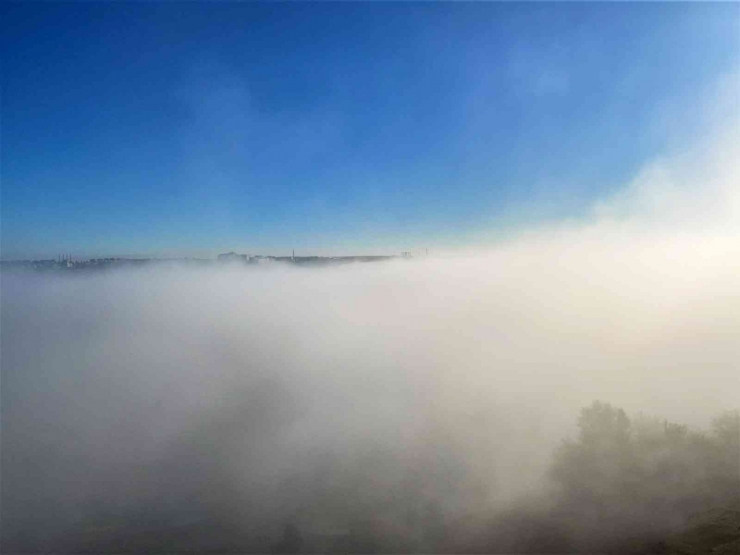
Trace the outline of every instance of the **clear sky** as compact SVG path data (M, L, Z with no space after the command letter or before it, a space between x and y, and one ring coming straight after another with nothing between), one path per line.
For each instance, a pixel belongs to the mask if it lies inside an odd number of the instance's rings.
M692 3L261 3L164 2L160 3L5 3L0 8L2 31L2 255L6 258L72 253L80 257L117 254L208 255L233 249L248 253L368 253L484 243L521 226L561 218L578 218L593 202L627 184L643 164L696 134L700 124L695 108L717 76L740 66L740 4Z

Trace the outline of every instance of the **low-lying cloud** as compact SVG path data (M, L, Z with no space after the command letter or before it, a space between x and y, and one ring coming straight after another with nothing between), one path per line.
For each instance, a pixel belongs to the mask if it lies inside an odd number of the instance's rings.
M78 549L94 539L133 525L165 535L197 522L227 543L190 545L231 550L291 550L292 536L335 537L357 529L374 530L352 550L433 549L441 540L414 522L450 522L489 513L544 490L543 476L553 450L565 435L574 434L577 410L599 398L633 413L648 413L702 427L717 413L740 406L740 268L738 127L730 125L699 150L649 166L621 195L596 206L592 220L537 230L473 256L403 260L311 270L279 266L268 269L163 267L85 276L6 275L2 277L2 501L4 542L17 550Z

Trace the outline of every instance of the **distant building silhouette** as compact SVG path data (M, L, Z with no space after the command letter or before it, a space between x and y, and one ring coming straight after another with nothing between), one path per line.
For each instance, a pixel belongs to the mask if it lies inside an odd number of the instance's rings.
M232 251L232 252L221 254L219 254L217 258L219 262L230 262L235 261L248 262L249 258L248 255L242 254L238 254Z

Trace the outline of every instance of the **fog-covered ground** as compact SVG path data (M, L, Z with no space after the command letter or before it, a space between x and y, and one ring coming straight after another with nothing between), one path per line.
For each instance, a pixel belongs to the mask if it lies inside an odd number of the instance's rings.
M721 125L711 141L678 157L653 163L617 196L600 203L588 219L538 228L477 254L323 268L152 268L86 276L2 275L2 533L7 550L124 549L116 542L128 534L137 536L139 549L180 550L184 540L195 549L290 551L352 538L343 550L429 550L446 544L440 535L520 503L541 503L551 489L546 472L563 437L575 436L578 410L599 398L632 413L646 413L706 429L714 415L740 407L740 182L737 125Z

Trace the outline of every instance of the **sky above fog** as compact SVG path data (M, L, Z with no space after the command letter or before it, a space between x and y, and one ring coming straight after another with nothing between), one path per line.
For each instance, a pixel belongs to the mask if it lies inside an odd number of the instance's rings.
M737 68L740 63L740 5L733 3L553 3L391 3L262 4L200 3L2 3L2 256L8 258L72 253L81 256L134 254L211 256L232 249L248 253L357 254L488 245L513 233L550 226L555 222L636 216L682 230L717 210L731 210L729 184L705 188L705 175L683 169L715 146L719 122L737 124ZM725 158L701 169L723 167L733 158L732 143L724 140Z

